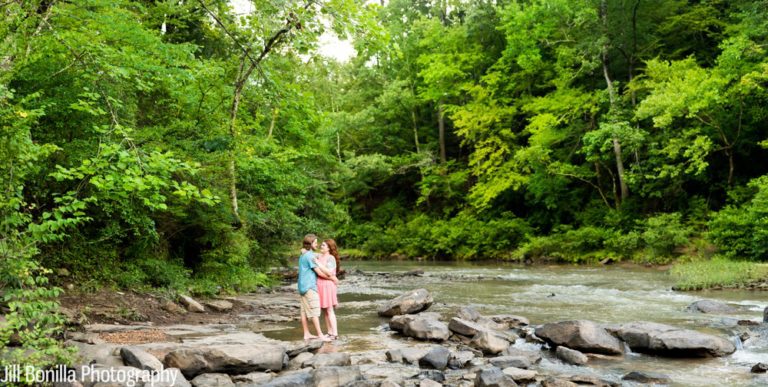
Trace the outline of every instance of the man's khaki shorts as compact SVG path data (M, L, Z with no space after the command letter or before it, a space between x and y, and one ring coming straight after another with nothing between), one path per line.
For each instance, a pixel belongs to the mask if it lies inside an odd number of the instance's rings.
M301 306L301 313L308 318L319 317L321 309L320 308L320 302L318 293L314 290L310 289L305 294L300 296Z

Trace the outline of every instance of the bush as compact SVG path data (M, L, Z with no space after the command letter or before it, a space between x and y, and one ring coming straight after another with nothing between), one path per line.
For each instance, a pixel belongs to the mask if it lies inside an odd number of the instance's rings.
M719 248L722 253L729 257L742 257L747 259L764 261L768 259L768 175L750 181L748 187L753 188L754 196L742 206L729 206L714 215L708 224L709 228L708 238Z
M643 222L644 230L641 235L649 255L648 259L653 263L668 261L673 255L675 249L688 243L692 230L681 223L681 215L678 213L670 213L668 214L661 214L647 219Z

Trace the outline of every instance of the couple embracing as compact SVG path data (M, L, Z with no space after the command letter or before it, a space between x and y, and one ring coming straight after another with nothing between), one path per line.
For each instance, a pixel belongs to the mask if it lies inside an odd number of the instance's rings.
M300 294L301 306L301 321L305 340L318 339L325 341L330 341L338 338L337 323L334 308L338 304L337 293L338 280L336 274L340 266L340 259L335 241L331 239L325 239L319 247L320 252L316 253L318 246L318 237L312 233L304 236L302 253L299 259L298 278L298 290ZM325 313L328 335L323 334L320 326L319 319L322 309ZM308 319L311 319L317 335L311 335L308 326Z

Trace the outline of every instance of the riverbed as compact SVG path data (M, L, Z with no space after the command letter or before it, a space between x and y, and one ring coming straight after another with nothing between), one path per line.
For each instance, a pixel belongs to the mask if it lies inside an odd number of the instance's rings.
M768 377L750 373L750 367L759 362L768 363L768 347L743 345L738 337L737 320L762 321L763 310L768 304L768 292L740 290L687 292L672 291L674 281L665 270L635 266L516 265L420 262L343 262L345 269L355 274L340 283L339 291L340 305L337 311L341 339L335 345L342 351L356 352L393 348L404 345L402 339L385 328L387 320L376 316L376 307L381 301L392 298L407 290L426 287L432 294L436 303L429 310L439 312L448 320L461 306L472 306L484 314L513 314L527 317L533 325L566 320L584 319L602 323L624 323L634 321L652 321L727 337L737 345L737 352L727 357L710 359L673 359L656 357L629 352L622 360L592 360L588 367L568 366L548 356L538 365L542 372L554 374L581 374L597 376L620 383L622 375L632 371L658 372L669 376L676 386L755 386L768 384ZM731 314L705 314L686 311L686 306L703 299L725 302L739 307L741 311ZM268 337L284 340L301 339L300 327L296 324L292 327L265 332ZM522 347L536 347L520 339L516 345Z

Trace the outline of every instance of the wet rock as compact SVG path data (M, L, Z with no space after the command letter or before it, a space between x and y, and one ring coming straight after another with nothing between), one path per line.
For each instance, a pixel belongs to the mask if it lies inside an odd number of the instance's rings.
M349 367L329 366L316 369L313 371L314 387L327 387L344 386L362 379L362 375L360 369L357 367Z
M502 370L496 367L489 367L477 371L475 379L475 387L507 387L518 386L510 377L505 375Z
M459 351L451 353L448 362L448 367L452 369L461 369L465 367L475 358L475 354L470 351Z
M575 320L546 324L536 329L535 334L549 343L558 346L563 346L581 351L613 355L623 353L623 347L617 338L611 335L604 329L593 322L584 320Z
M310 370L300 370L298 371L293 371L281 374L281 375L262 385L264 387L300 387L311 386L313 383L313 376Z
M768 364L764 363L757 363L751 368L751 372L754 373L766 373L768 370Z
M240 375L235 375L231 376L231 380L236 383L238 387L243 386L259 386L267 383L272 380L275 376L275 374L267 372L253 372L248 374Z
M556 354L557 358L568 364L577 365L582 365L587 364L588 360L587 356L580 352L563 346L559 346L556 350Z
M192 378L203 373L218 373L216 372L243 374L255 371L281 371L288 360L283 347L275 345L246 346L240 345L221 345L206 347L182 348L174 350L167 354L163 363L168 367L179 368L186 378Z
M179 302L186 307L188 311L197 313L201 313L206 312L204 308L201 304L190 297L183 295L179 295Z
M125 365L135 367L143 370L147 370L151 371L156 370L162 370L163 366L162 362L154 356L141 349L133 347L122 347L120 353Z
M498 356L490 359L490 363L494 366L498 367L502 369L513 367L517 368L526 369L530 368L533 364L530 358L526 356ZM542 357L539 356L539 362Z
M766 307L763 312L763 323L768 323L768 307Z
M534 381L538 375L537 371L523 369L515 367L507 367L502 369L503 374L509 377L519 384L524 383L528 383Z
M305 367L311 367L317 369L325 367L338 366L351 366L351 356L347 353L322 353L313 356L312 358L304 362L303 365Z
M430 307L433 303L433 299L430 293L425 289L416 289L402 295L394 299L389 301L378 309L378 315L380 316L391 317L397 315L418 313Z
M632 323L624 324L617 328L611 328L613 334L625 341L633 351L677 357L721 357L735 352L735 345L729 340L716 336L685 329L681 329L667 325L648 322L634 322Z
M659 373L647 372L643 372L633 371L623 376L622 380L632 381L640 383L669 384L673 381L667 376Z
M497 315L487 316L496 323L506 324L508 328L517 328L530 325L530 323L528 319L524 317L515 315L504 314L502 315Z
M756 321L750 320L738 320L736 325L741 326L759 326L760 324L761 323Z
M421 358L420 358L418 362L421 367L432 368L439 370L443 370L447 367L450 354L449 350L441 346L435 346Z
M210 300L203 303L204 305L217 312L225 312L229 311L233 309L233 305L231 302L224 300Z
M547 377L541 384L542 387L578 387L578 384L575 383L568 380L563 379L554 377Z
M199 375L191 380L191 384L195 387L235 387L235 385L232 381L229 375L220 373L208 373Z
M404 273L405 276L415 276L420 277L424 276L425 273L424 270L420 269L414 269Z
M720 313L734 313L739 311L739 309L727 304L720 302L709 300L701 300L693 303L687 306L685 310L689 312L697 312L710 314L711 313L717 314Z
M398 315L391 318L388 324L391 329L396 331L403 332L407 324L414 320L418 318L424 318L429 319L440 320L440 314L433 312L423 312L416 314Z
M579 385L589 385L597 387L620 387L621 384L608 381L599 378L594 376L588 375L574 375L569 378L570 381L575 383Z
M480 349L483 353L488 354L496 355L507 349L510 345L509 341L492 333L489 331L479 331L473 338L471 344L476 348Z

